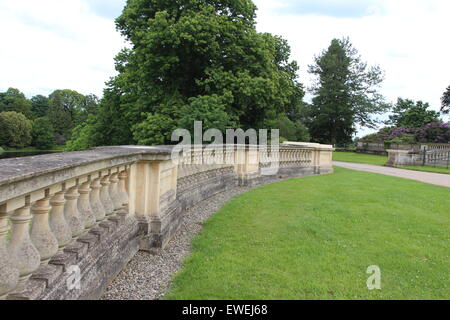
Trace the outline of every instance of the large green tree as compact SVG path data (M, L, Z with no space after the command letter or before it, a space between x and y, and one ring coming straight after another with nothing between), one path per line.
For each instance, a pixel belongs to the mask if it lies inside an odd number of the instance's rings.
M368 67L367 63L363 62L360 56L347 37L343 39L333 39L330 46L315 58L315 64L309 67L309 72L317 78L311 90L314 96L310 111L309 127L313 141L338 145L343 145L352 141L352 136L358 126L374 128L377 122L372 115L384 113L389 107L384 101L383 96L378 92L379 86L383 79L383 73L379 66Z
M154 0L128 0L122 14L116 21L117 28L131 45L129 49L122 50L116 57L116 68L119 74L109 82L95 122L104 137L99 137L98 144L117 144L130 143L153 144L169 142L172 131L178 127L190 128L193 120L204 120L204 128L215 127L222 129L234 126L260 128L267 125L267 120L275 118L279 114L287 114L292 118L297 117L304 93L301 84L297 82L297 63L290 61L290 48L285 40L266 33L258 33L255 28L255 5L249 0L180 0L176 1Z
M92 95L85 96L73 90L64 89L66 90L55 90L49 97L49 105L47 115L58 137L59 142L62 142L71 137L71 133L72 129L86 121L89 113L94 113L96 112L98 100L96 96Z
M12 111L6 112L0 112L0 146L15 147L24 147L30 145L32 137L31 132L32 128L31 121L26 118L24 114Z
M419 128L426 124L439 121L439 112L433 110L429 110L430 105L421 101L416 102L410 99L406 99L398 98L397 104L393 107L392 112L393 114L389 116L390 120L386 123L396 127Z
M32 117L32 111L31 109L32 105L31 101L27 99L23 93L19 90L14 88L9 88L6 92L0 93L0 112L4 112L11 111L21 113L29 119L33 118Z

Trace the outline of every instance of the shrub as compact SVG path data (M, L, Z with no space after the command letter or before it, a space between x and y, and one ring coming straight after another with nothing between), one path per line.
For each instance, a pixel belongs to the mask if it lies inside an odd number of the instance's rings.
M442 143L450 143L450 126L448 123L440 122L433 122L423 126L422 128L418 129L417 134L416 132L416 137L419 142Z
M49 119L45 117L34 119L33 124L32 132L33 144L37 149L51 149L55 144L54 129Z
M0 145L11 147L24 147L30 145L32 139L31 132L32 128L31 121L26 118L24 114L11 111L12 112L0 112Z

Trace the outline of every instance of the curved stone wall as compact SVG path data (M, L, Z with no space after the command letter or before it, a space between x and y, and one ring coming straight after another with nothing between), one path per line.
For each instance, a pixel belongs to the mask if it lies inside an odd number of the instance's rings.
M252 185L276 177L302 176L332 172L331 158L333 149L328 145L288 143L278 149L268 150L253 146L234 145L216 146L213 150L196 146L187 153L185 148L181 152L169 146L145 147L127 146L95 148L91 150L13 159L0 160L0 299L96 299L138 250L156 251L163 248L179 228L184 214L189 214L188 209L200 201L238 185Z

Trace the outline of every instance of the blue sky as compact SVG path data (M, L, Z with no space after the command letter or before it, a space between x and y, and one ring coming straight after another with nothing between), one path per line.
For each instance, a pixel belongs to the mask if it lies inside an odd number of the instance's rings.
M257 29L262 32L269 32L286 38L291 46L293 58L300 64L299 80L308 88L312 79L306 71L309 64L313 63L313 57L329 45L332 38L349 37L364 59L371 64L378 64L385 70L386 78L380 90L390 102L400 97L430 102L434 109L439 109L441 95L450 82L450 42L446 41L450 23L448 17L450 10L450 1L446 0L253 0L258 8ZM105 81L115 75L114 57L126 44L115 28L114 20L120 13L126 0L0 0L0 92L15 86L30 96L37 94L50 94L54 89L70 88L85 94L92 93L101 96ZM371 131L361 130L360 135Z
M317 0L313 1L309 0L287 0L282 2L282 6L273 13L283 15L287 14L302 15L310 15L325 16L341 18L360 18L369 16L376 10L382 11L382 6L378 5L377 0Z
M125 2L124 0L89 0L89 5L90 5L93 12L102 17L109 19L114 19L118 16L119 16L124 6Z

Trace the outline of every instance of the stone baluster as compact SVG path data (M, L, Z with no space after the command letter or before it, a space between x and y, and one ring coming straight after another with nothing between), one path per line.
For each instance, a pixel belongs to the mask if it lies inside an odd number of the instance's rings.
M25 197L25 205L19 209L15 210L10 219L12 226L11 236L8 250L12 265L14 265L19 271L19 280L15 291L21 291L24 287L26 283L31 276L33 272L37 270L41 261L39 252L33 244L30 238L29 230L30 228L30 223L33 217L30 213L30 196Z
M96 221L96 217L91 208L90 195L92 189L90 187L91 184L90 177L88 177L87 181L83 183L79 186L78 191L80 195L78 201L78 210L82 218L84 225L85 231L87 231L95 225Z
M109 180L110 181L109 190L109 194L112 201L114 211L117 213L117 211L122 209L123 205L120 198L118 190L118 181L119 183L118 174L118 170L117 168L112 170L116 171L111 173Z
M72 236L71 229L64 215L64 205L66 202L64 198L65 192L65 186L63 186L62 191L58 192L51 198L50 202L51 208L52 206L50 217L50 228L52 231L58 242L58 253L61 254L66 246L71 242Z
M122 204L122 214L127 216L128 212L128 207L129 201L128 194L126 188L126 182L128 177L128 173L126 169L126 167L124 170L119 173L118 177L119 181L118 186L118 194L120 201Z
M99 174L99 177L92 180L91 184L90 186L92 190L90 193L90 203L92 211L95 216L97 222L101 222L105 219L106 215L105 209L100 199L100 192L101 186L100 182L101 178Z
M71 230L72 240L76 240L84 231L84 225L79 212L77 203L78 203L79 194L78 189L77 183L68 189L65 194L66 203L64 207L64 215L67 222Z
M14 290L18 283L19 277L19 270L14 267L7 249L7 236L9 229L8 222L8 218L9 214L7 211L7 205L5 204L0 207L0 300L4 300L10 292Z
M50 228L49 222L50 202L50 194L48 189L47 189L43 198L35 202L31 209L33 220L30 235L32 242L40 254L40 262L41 266L46 266L50 260L58 251L59 246L57 238L53 234Z
M102 187L100 190L100 199L104 207L106 216L111 216L114 212L114 208L110 195L109 191L110 179L109 173L106 174L106 175L102 177L101 182Z

